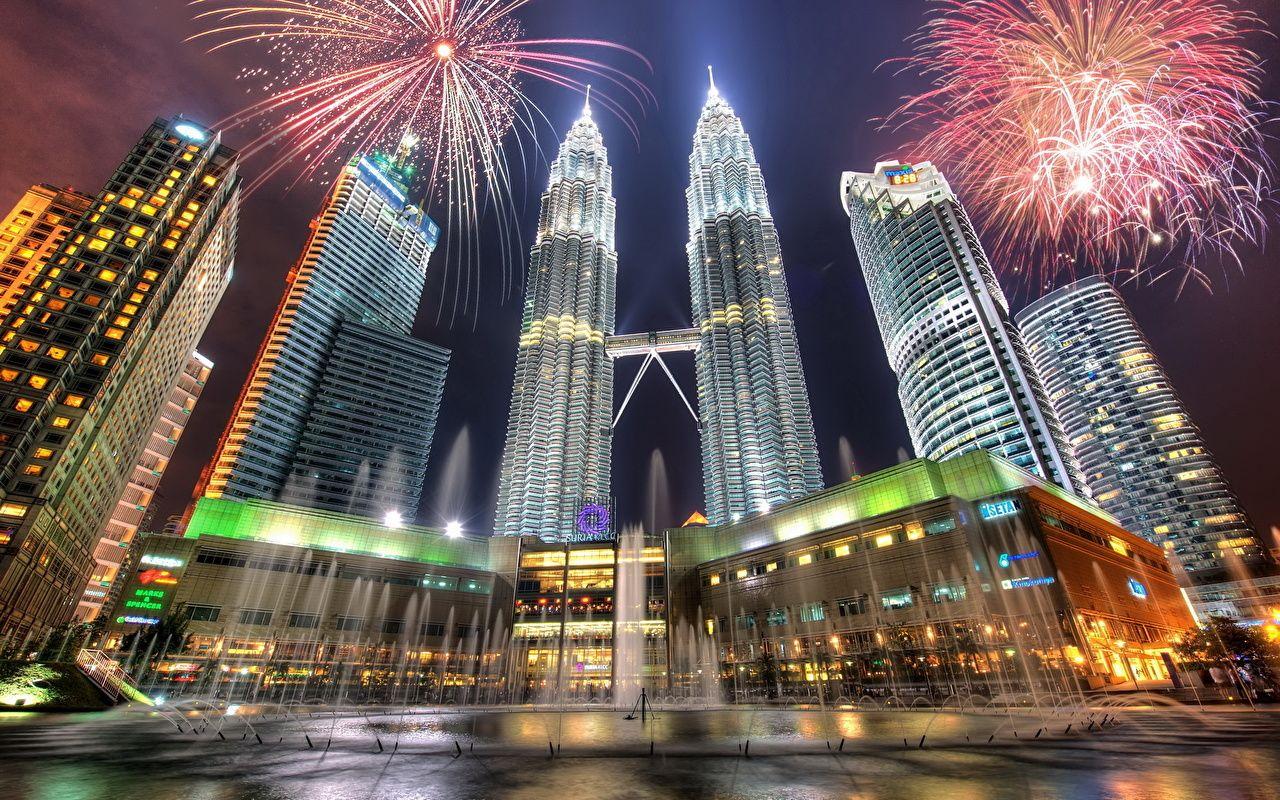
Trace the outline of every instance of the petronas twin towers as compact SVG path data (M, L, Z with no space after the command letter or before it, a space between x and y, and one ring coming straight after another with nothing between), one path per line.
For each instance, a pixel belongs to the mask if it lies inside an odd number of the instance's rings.
M689 225L688 255L693 321L686 338L697 352L698 407L707 518L720 525L823 488L814 432L779 246L760 169L742 123L713 84L695 130L687 197ZM531 257L494 532L559 540L574 536L582 509L609 496L613 413L613 371L609 339L614 336L617 262L612 176L602 138L588 106L569 132L552 167Z

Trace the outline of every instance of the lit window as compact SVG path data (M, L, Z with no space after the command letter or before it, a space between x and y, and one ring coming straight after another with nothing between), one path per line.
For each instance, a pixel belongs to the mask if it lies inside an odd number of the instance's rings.
M48 382L48 378L40 375L32 375L28 380L28 384L34 388L42 390Z
M121 198L120 203L121 206L131 209L136 207L137 203L136 199L130 198Z
M24 339L19 341L19 348L25 352L33 352L39 348L40 344L37 342Z
M34 449L33 458L45 460L52 458L53 454L53 450L46 447L41 447Z
M153 216L157 213L157 209L153 206L149 204L143 204L140 210L142 214L149 216Z
M103 268L99 272L97 277L105 281L112 282L119 276L115 271Z
M217 179L215 176L206 174L201 181L207 186L213 186L217 184Z
M28 510L27 506L21 504L10 502L0 503L0 515L17 517L21 517L25 516Z
M69 394L64 398L63 403L68 406L75 408L79 408L83 406L85 399L82 395Z
M63 348L51 346L47 352L47 356L55 360L63 360L67 354L67 351Z
M146 230L143 226L133 225L128 228L129 235L136 237L141 237L146 234Z
M17 398L13 405L14 409L20 412L24 413L30 410L34 405L34 401L27 398Z
M16 380L19 375L19 371L9 368L4 369L0 369L0 380L7 382L12 382Z
M159 275L158 271L152 269L148 269L143 271L142 278L148 281L153 281L158 279Z
M56 416L52 421L51 425L55 428L65 429L70 427L71 422L70 418L60 416Z
M48 301L47 306L51 311L61 311L66 308L66 303L64 300L56 299L52 299Z
M110 327L105 333L105 337L117 340L123 339L124 334L124 330L114 327Z
M106 366L109 361L109 355L98 353L92 356L91 360L93 364L100 366Z
M43 465L33 464L29 464L24 467L23 472L24 475L33 476L40 476L45 469Z
M104 240L94 238L96 239L91 240L88 245L89 249L97 251L104 251L107 244Z

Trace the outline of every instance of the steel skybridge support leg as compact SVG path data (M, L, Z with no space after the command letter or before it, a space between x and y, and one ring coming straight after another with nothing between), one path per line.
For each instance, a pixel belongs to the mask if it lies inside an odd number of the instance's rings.
M699 425L699 418L686 396L662 358L660 354L655 351L651 354L651 358L656 359L660 366L667 376L691 415L696 425Z
M649 366L656 356L654 351L650 350L646 355L641 367L631 385L614 419L612 427L616 427L627 407L639 383L645 374Z

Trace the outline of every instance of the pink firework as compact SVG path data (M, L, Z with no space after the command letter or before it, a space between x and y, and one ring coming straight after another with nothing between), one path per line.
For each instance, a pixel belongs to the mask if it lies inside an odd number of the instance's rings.
M207 26L191 39L212 42L212 50L241 46L262 48L275 66L246 68L240 77L258 83L262 98L218 124L224 128L256 126L259 133L240 149L249 156L266 151L270 159L251 189L282 169L296 164L298 179L309 178L356 152L394 151L398 144L422 144L432 171L425 185L445 210L447 228L467 235L449 238L447 261L466 265L465 295L472 297L472 275L478 283L479 220L486 210L495 212L503 234L498 239L508 268L515 259L512 191L512 169L537 147L536 130L548 120L523 90L523 79L538 80L585 93L591 80L598 84L590 99L619 117L634 134L635 122L627 108L645 106L654 99L645 84L624 69L589 55L613 54L652 69L641 53L604 39L527 38L516 15L530 0L193 0L197 21Z
M1224 256L1238 266L1235 247L1262 235L1271 166L1264 153L1265 105L1258 95L1259 61L1245 40L1260 28L1255 17L1222 0L938 0L941 7L917 36L915 53L904 62L932 82L928 92L905 101L889 120L923 131L912 146L917 155L945 165L987 232L986 241L999 269L1045 286L1077 272L1099 272L1121 281L1149 281L1171 272L1210 285L1201 265L1207 256Z

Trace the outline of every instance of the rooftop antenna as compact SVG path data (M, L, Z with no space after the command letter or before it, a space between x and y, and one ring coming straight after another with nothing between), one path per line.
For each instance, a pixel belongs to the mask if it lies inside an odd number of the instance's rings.
M709 90L709 95L714 96L718 96L718 91L715 84L714 79L713 67L709 64L707 67L709 78L710 87Z
M587 117L591 117L592 115L590 104L591 84L586 85L585 101L584 105L583 116Z

